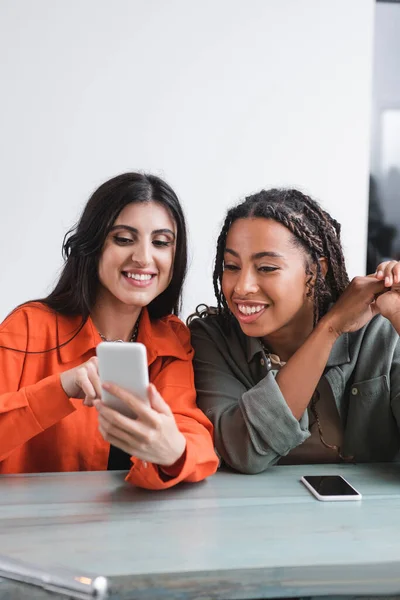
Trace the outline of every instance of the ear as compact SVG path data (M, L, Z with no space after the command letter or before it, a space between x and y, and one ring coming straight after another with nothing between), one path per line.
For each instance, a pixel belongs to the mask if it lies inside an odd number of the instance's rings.
M322 273L323 277L325 278L328 271L328 261L326 257L322 257L318 259Z

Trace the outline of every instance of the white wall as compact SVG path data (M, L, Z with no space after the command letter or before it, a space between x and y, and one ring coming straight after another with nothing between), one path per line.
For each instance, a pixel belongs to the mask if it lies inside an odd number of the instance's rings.
M350 274L364 273L367 211L367 177L369 158L370 84L372 60L373 0L205 0L199 1L173 0L2 0L0 4L0 79L3 87L0 96L0 157L2 172L0 258L0 318L21 301L47 293L56 277L63 233L74 222L91 191L107 178L126 170L149 170L166 178L182 199L189 220L192 248L192 264L185 295L185 315L200 301L212 302L211 268L216 235L227 206L263 186L298 185L319 199L342 223Z

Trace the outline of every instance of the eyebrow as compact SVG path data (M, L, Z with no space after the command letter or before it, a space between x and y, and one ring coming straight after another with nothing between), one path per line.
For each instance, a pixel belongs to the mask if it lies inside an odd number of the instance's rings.
M110 228L110 232L114 231L118 229L124 229L133 233L138 234L139 234L139 230L135 228L128 225L121 224L119 225L114 225ZM170 234L175 240L176 236L175 233L171 230L167 228L160 228L162 229L157 229L152 231L151 233L154 234Z
M252 259L258 259L266 257L279 258L284 258L284 256L276 252L270 251L261 251L263 252L259 252L252 255L251 256ZM238 253L232 249L228 248L225 248L225 253L228 253L238 258L240 258L239 253Z

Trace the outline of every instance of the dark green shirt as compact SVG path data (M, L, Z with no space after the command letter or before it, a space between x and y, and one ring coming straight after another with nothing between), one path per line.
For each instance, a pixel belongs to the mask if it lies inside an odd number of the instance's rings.
M245 336L236 320L232 320L228 328L224 327L223 316L210 315L205 318L194 319L190 325L195 353L194 365L198 404L213 423L216 449L226 464L243 473L257 473L276 463L309 437L307 410L299 421L295 419L285 400L275 379L276 371L268 369L265 355L258 339ZM332 349L323 377L331 391L343 424L344 436L342 454L353 457L356 462L394 461L400 449L400 337L387 319L378 316L359 331L340 336Z

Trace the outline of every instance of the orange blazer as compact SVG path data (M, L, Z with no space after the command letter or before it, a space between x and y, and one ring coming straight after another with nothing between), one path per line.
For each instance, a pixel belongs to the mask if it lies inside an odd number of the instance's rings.
M80 319L61 316L40 303L30 303L17 308L0 326L0 473L22 473L97 470L106 470L110 447L98 431L97 410L84 406L81 399L68 398L61 385L59 373L84 363L95 354L95 349L101 339L90 318L76 337L66 345L47 352L41 351L59 346L70 338L79 327ZM213 446L211 423L197 406L192 363L193 351L188 330L178 318L171 315L152 322L145 308L140 319L138 340L147 346L149 377L172 410L179 428L187 440L186 456L178 474L166 481L160 474L157 466L132 457L132 467L126 479L136 485L151 489L160 489L170 487L181 481L199 481L214 473L219 465ZM9 350L4 347L14 348L21 351Z

